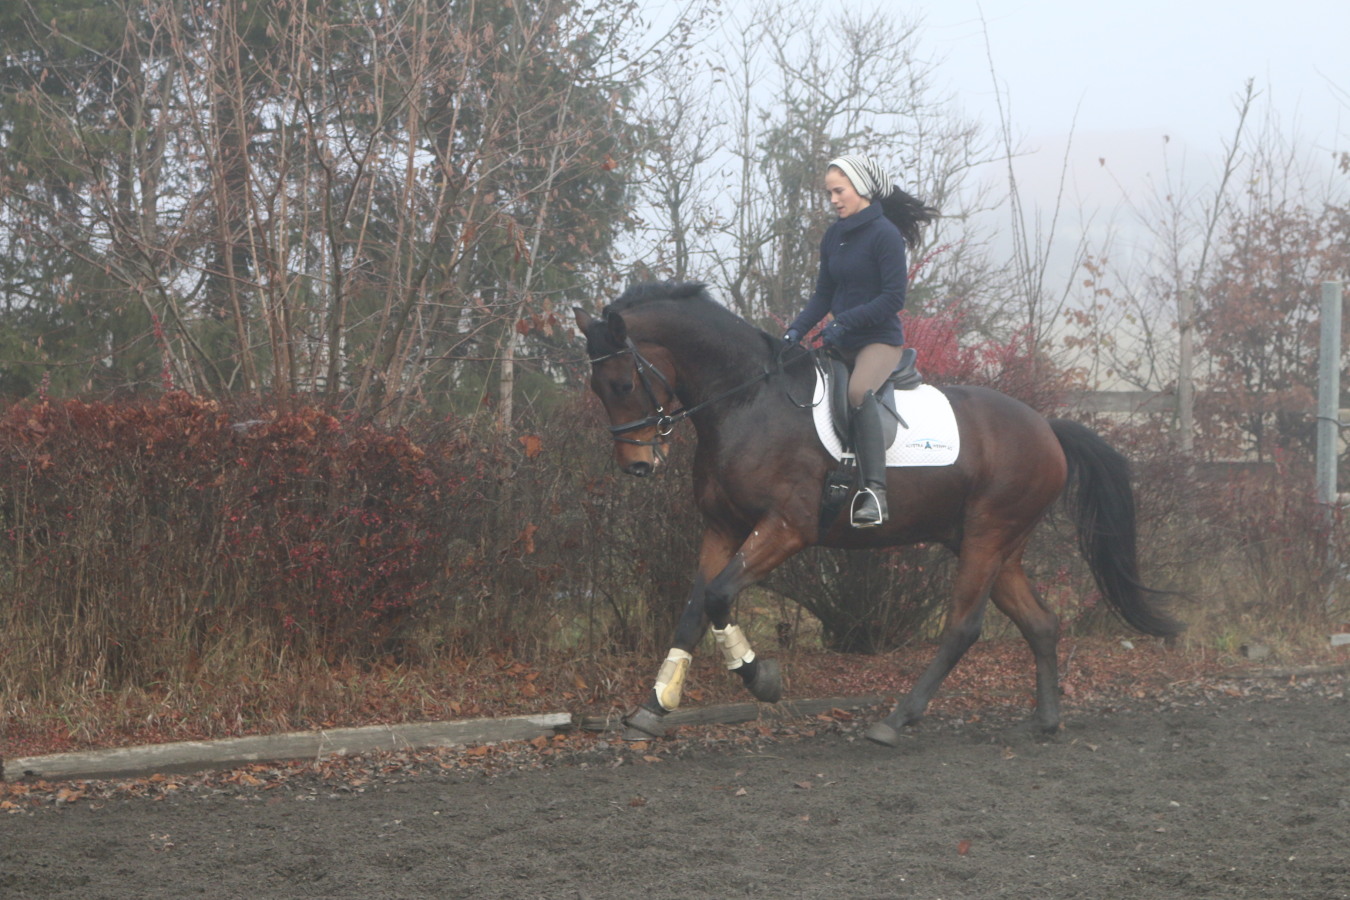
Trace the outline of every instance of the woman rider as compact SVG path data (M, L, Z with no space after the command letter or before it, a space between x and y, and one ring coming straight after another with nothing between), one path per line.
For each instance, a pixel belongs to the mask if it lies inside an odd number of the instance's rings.
M853 506L852 525L859 528L880 526L887 520L885 461L879 406L873 396L900 361L904 338L898 313L904 304L907 282L906 246L917 246L922 226L937 217L938 212L897 187L873 157L840 156L829 163L825 177L826 196L840 218L827 229L820 246L820 264L816 287L811 299L789 327L783 340L796 345L828 312L834 317L821 334L822 341L841 355L851 366L848 392L852 438L863 485Z

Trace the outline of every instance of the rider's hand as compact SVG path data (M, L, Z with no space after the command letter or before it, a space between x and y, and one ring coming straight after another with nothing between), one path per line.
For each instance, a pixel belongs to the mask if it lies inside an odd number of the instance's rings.
M797 330L788 330L783 337L784 346L789 347L800 343L802 336Z
M823 343L827 345L837 346L842 339L846 330L843 324L837 320L833 320L823 330L820 336Z

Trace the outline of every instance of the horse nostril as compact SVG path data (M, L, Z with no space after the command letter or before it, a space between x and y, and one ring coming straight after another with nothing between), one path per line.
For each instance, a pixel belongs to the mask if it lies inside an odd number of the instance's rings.
M653 468L651 464L647 462L634 462L625 467L625 470L628 474L639 477L645 477L651 474Z

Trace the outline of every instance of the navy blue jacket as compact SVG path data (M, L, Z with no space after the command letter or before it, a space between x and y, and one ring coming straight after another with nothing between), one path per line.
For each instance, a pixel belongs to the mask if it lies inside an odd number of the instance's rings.
M884 217L880 203L874 202L853 215L839 219L828 228L821 242L819 271L815 293L788 329L805 336L828 312L846 329L840 344L842 348L855 351L869 344L878 343L899 346L904 344L903 330L897 314L904 306L907 283L906 246L898 228Z

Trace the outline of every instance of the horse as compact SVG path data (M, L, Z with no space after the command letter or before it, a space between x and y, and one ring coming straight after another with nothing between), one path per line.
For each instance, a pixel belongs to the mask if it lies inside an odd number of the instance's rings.
M1126 623L1146 635L1171 637L1182 629L1138 576L1135 506L1127 460L1093 430L1067 419L1048 419L1013 397L980 386L941 386L958 423L959 453L951 465L887 469L891 517L882 527L855 530L844 515L822 523L822 485L837 465L816 435L810 407L815 367L804 347L785 353L782 340L765 333L716 302L702 283L650 282L632 285L597 317L573 307L591 365L590 385L609 417L617 466L630 476L649 477L661 461L667 436L686 418L697 433L692 485L704 525L692 588L649 696L624 718L626 738L651 739L666 733L662 718L678 706L692 653L710 625L724 661L757 700L776 703L782 695L778 661L757 656L731 614L736 595L812 544L852 550L938 542L956 555L957 563L936 653L906 696L865 734L870 741L898 746L903 729L921 719L943 680L979 637L988 600L1013 621L1033 651L1035 668L1034 726L1051 735L1062 726L1057 658L1059 619L1033 588L1023 569L1023 553L1035 527L1062 495L1067 496L1079 543L1101 593Z

